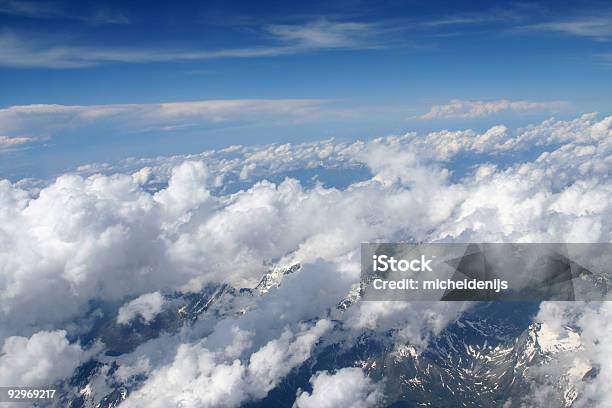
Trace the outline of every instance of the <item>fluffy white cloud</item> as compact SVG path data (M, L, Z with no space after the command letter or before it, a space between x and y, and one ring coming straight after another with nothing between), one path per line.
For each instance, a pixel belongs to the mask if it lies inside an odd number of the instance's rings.
M131 321L139 316L141 317L145 323L151 322L162 310L164 303L164 297L158 292L153 292L155 293L145 294L140 296L119 308L117 319L117 323L122 324L127 324Z
M445 130L428 134L422 145L429 145L435 147L438 159L450 159L458 153L465 151L470 151L479 153L495 151L501 148L503 142L506 142L509 138L506 127L502 125L492 127L481 135L471 130L463 131L451 131Z
M568 106L567 102L556 101L552 102L534 102L523 100L512 101L504 99L492 101L472 101L455 99L446 104L432 106L429 112L419 116L419 119L426 120L441 118L476 118L490 115L505 111L513 111L517 112L524 111L558 111Z
M56 331L41 331L34 334L29 338L15 336L6 338L0 352L0 386L52 386L56 381L69 376L77 366L92 354L83 350L77 344L70 344L66 337L66 332L61 330Z
M548 121L513 132L500 125L481 133L472 131L438 132L423 136L414 134L348 143L330 140L296 145L238 146L199 155L125 161L116 166L91 166L29 190L26 183L0 182L0 339L32 335L40 330L67 329L97 301L123 302L137 298L119 313L121 322L137 315L153 317L163 291L194 290L211 281L253 287L271 265L302 265L301 270L284 278L283 285L261 297L251 296L238 317L202 320L177 335L165 335L150 341L121 358L119 376L125 379L139 372L149 377L141 394L133 394L133 407L153 400L155 388L169 391L160 404L174 405L174 396L195 406L214 406L225 399L236 405L268 392L283 376L306 359L324 331L301 327L303 321L338 320L351 336L367 330L392 331L396 339L422 348L463 310L459 304L358 303L341 315L331 311L359 279L358 243L370 241L412 241L609 242L612 237L609 170L612 163L612 119L586 115L571 121ZM342 188L309 185L290 178L275 183L264 180L288 171L321 167L346 171L366 166L371 174ZM460 152L474 152L483 156L482 162L459 178L451 179L454 161ZM537 158L504 166L494 160L505 152L520 152L537 147L546 151ZM244 184L230 192L223 190L234 181Z
M291 262L311 262L320 257L331 260L355 250L359 242L377 239L536 240L609 240L611 226L604 222L609 206L610 185L606 178L610 164L610 118L598 121L591 115L569 122L545 122L507 140L521 139L517 147L544 139L536 135L549 135L552 143L562 143L534 161L499 170L485 164L486 172L475 170L478 177L451 184L448 171L424 154L422 140L414 135L373 140L367 143L335 144L331 141L301 145L265 146L257 150L227 149L217 158L208 153L201 157L211 168L197 161L170 158L171 166L157 164L138 176L122 175L62 176L41 190L29 192L3 181L0 236L1 300L5 334L29 334L10 330L33 324L58 324L79 314L90 299L118 299L182 286L196 278L201 282L212 280L251 285L262 275L264 262L275 259ZM254 163L264 174L288 169L282 163L321 163L321 151L325 160L342 166L363 163L371 169L374 178L354 184L344 190L316 186L310 189L293 179L276 184L263 181L233 195L211 195L218 179L239 173L244 163ZM474 139L482 152L497 151L497 147L486 143L509 133L497 127ZM148 192L141 183L159 177L167 177L168 186L155 193ZM240 154L233 162L225 157Z
M327 320L319 320L314 326L304 327L296 333L286 329L279 338L272 340L250 356L248 362L244 364L238 359L230 361L221 353L208 350L202 343L194 344L182 344L178 347L175 357L171 363L154 371L143 386L122 403L121 407L163 407L179 405L185 407L235 407L247 400L263 398L283 378L294 368L308 359L318 340L333 325Z
M295 408L332 408L336 407L357 408L362 408L373 407L379 405L383 399L383 395L378 385L368 378L360 368L343 368L334 373L322 372L317 373L310 379L313 389L312 393L304 392L298 395L294 405Z
M2 218L0 260L1 278L0 287L2 332L12 326L22 327L58 323L66 318L78 316L89 300L94 298L119 299L127 295L155 291L163 281L173 281L177 278L164 274L163 244L159 240L160 223L163 218L151 195L141 192L129 176L118 175L110 177L95 176L86 180L76 176L62 176L35 198L24 199L28 194L14 187L3 186L9 203L0 212Z
M583 391L579 394L579 398L576 402L576 407L604 407L609 404L612 399L612 392L609 385L612 380L612 346L609 341L612 331L612 305L608 302L603 302L595 306L587 307L585 312L582 313L578 319L578 326L581 330L581 339L586 344L585 353L591 366L598 372L595 378L587 380Z
M410 302L388 301L368 301L358 303L348 311L344 318L347 327L358 333L362 332L364 329L385 332L396 329L392 336L397 340L403 343L408 342L420 352L425 349L431 337L440 333L448 324L456 319L462 311L470 307L470 303L458 302Z
M163 336L145 343L129 354L122 355L117 361L120 366L116 376L123 381L129 381L132 376L143 375L153 379L152 374L173 365L177 371L184 362L174 359L178 349L188 344L200 353L205 352L211 357L213 366L232 365L234 360L240 360L240 370L251 376L244 380L247 384L242 384L240 389L251 389L241 399L263 398L270 388L308 357L312 346L332 328L327 316L349 289L350 285L359 275L358 264L350 266L357 271L343 271L343 265L319 262L311 265L304 265L300 270L285 277L280 287L271 289L265 296L249 296L235 308L245 310L239 316L225 315L219 321L213 317L224 309L215 310L189 328L184 328L180 336ZM304 322L319 321L315 326Z
M80 174L145 172L149 183L166 183L173 168L186 160L201 160L205 162L216 187L223 189L231 189L238 179L246 182L263 179L285 172L298 172L302 170L323 167L327 169L340 170L349 177L352 171L366 165L372 167L378 164L389 167L385 160L404 166L444 161L450 169L460 153L475 153L481 155L483 160L495 161L507 153L528 151L533 148L544 149L557 155L573 154L574 148L583 159L578 162L573 159L566 160L568 165L581 164L582 177L588 169L599 169L599 174L607 168L605 153L609 143L611 116L600 120L593 112L568 121L551 119L513 131L502 125L496 125L483 132L478 132L471 129L454 131L444 130L421 135L411 132L401 136L391 136L370 141L341 142L334 139L296 144L275 144L260 146L233 146L217 151L206 151L195 155L137 159L133 158L112 165L105 163L82 166L77 170ZM594 152L599 160L590 160L590 152ZM558 147L565 144L563 150Z
M168 182L168 187L156 193L153 198L157 201L173 219L189 213L189 211L199 207L210 198L210 194L206 186L208 177L208 173L203 163L196 161L186 161L172 170L172 174Z
M574 336L578 338L581 346L561 353L553 363L561 366L560 369L567 372L567 380L573 387L576 393L572 406L581 407L593 407L602 408L608 406L612 396L609 385L612 380L610 373L612 369L612 348L608 340L612 334L612 307L609 302L593 302L589 303L579 302L543 302L535 320L545 323L552 336L562 337L567 335L567 327L573 327L577 332ZM537 394L527 396L527 400L549 393L556 393L557 384L548 384L545 388L543 385ZM589 372L594 375L585 376Z

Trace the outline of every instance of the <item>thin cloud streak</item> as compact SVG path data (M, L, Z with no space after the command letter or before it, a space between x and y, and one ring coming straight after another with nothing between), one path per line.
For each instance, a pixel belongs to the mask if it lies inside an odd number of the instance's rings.
M0 135L0 153L14 149L31 142L35 140L32 137L20 136L13 137Z
M104 9L95 9L92 13L84 14L76 14L68 11L52 2L40 2L8 0L0 0L0 14L37 19L58 19L73 20L97 24L126 24L130 23L130 19L124 14L116 10Z
M70 105L50 104L17 105L0 109L0 134L13 135L0 140L0 146L17 143L16 135L35 135L40 138L94 126L102 126L123 132L165 131L194 126L202 127L262 122L270 123L281 122L289 123L311 120L333 115L334 109L326 106L334 101L311 99L238 99L236 100L212 100L147 104Z
M612 21L611 17L591 17L562 21L554 21L535 24L520 27L519 30L532 31L543 31L554 32L583 37L588 37L593 39L606 40L612 37Z
M415 118L422 120L457 118L469 119L487 116L503 112L522 112L545 111L555 112L569 107L569 103L564 101L535 102L524 100L511 101L506 99L502 99L493 101L473 101L454 99L448 103L439 105L433 105L428 112Z
M321 19L300 25L269 25L262 29L262 36L271 36L277 45L259 45L222 49L186 49L180 50L136 48L108 48L66 45L57 45L38 39L28 39L14 33L6 32L0 36L0 65L12 67L81 68L107 63L136 63L197 61L224 58L249 58L278 56L322 50L341 49L368 49L380 47L376 40L383 33L374 24L345 22L334 22Z

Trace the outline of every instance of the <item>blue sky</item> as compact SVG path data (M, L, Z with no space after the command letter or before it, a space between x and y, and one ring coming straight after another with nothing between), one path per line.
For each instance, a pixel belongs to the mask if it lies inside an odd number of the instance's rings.
M86 163L118 160L126 157L197 152L238 143L249 144L329 138L365 138L402 132L462 128L480 129L500 123L516 127L551 117L574 117L584 112L610 113L612 84L612 7L604 2L576 2L572 3L344 1L326 2L168 2L40 2L0 0L0 178L48 177Z

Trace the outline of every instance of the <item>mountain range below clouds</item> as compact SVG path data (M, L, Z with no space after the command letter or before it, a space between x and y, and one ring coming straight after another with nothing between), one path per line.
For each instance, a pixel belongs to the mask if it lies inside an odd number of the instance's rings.
M51 180L2 181L2 248L0 383L56 386L60 393L55 406L311 406L541 406L540 400L559 407L606 406L608 307L603 303L362 302L359 293L359 243L371 241L440 242L605 242L609 241L611 118L590 114L567 121L549 120L512 131L501 124L486 131L445 131L349 142L333 141L231 147L187 156L159 157L85 166ZM524 152L536 152L533 160L515 161Z
M606 249L612 241L612 79L612 4L598 0L560 2L343 0L339 1L206 1L160 2L142 1L0 0L0 405L83 408L369 408L373 407L488 408L610 408L612 309L609 304L608 254L556 252L548 259L520 248L536 243L579 244ZM384 243L412 246L457 244L472 248L445 260L443 272L467 288L488 288L493 269L525 269L509 278L494 275L493 290L517 283L534 295L563 296L573 301L490 301L451 292L424 301L370 298L362 261L372 255L360 249ZM480 243L516 243L512 262L471 251ZM34 388L53 398L2 402ZM448 280L428 280L433 288L448 289ZM583 301L594 287L601 301Z

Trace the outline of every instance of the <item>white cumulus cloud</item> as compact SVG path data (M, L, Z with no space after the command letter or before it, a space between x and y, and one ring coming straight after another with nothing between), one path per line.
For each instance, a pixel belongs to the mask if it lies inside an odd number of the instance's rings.
M350 142L327 140L308 143L234 147L187 156L129 160L113 165L93 165L29 188L28 183L0 181L0 340L8 352L0 358L20 379L59 378L44 370L38 378L10 356L28 355L39 349L41 361L53 361L54 355L64 355L70 366L56 372L65 378L82 359L79 346L66 341L81 334L80 319L88 318L92 303L125 304L116 317L123 322L140 315L147 322L159 311L161 294L187 289L196 290L211 282L252 288L271 267L301 264L301 269L285 277L280 288L272 288L266 296L251 296L239 315L224 318L206 317L175 335L167 333L118 358L117 379L142 374L146 379L144 387L130 395L127 406L174 406L179 399L189 406L237 405L263 397L293 370L308 360L316 344L332 331L332 318L350 338L369 330L390 333L392 338L420 349L462 312L461 304L423 304L359 302L344 313L331 312L359 279L359 243L368 241L499 242L609 242L612 238L610 168L612 164L612 119L589 114L569 121L549 120L514 131L501 124L481 133L472 130L432 132ZM338 188L282 175L321 167L351 175L352 170L368 168L361 178ZM477 153L481 159L457 178L452 172L461 152ZM297 398L306 401L315 400L335 374L321 374L313 380L314 391ZM536 157L505 163L497 158L538 148L542 152ZM607 331L597 316L607 316L603 309L576 323ZM593 334L584 338L591 350L606 353ZM370 390L367 380L352 373L349 377ZM28 351L29 344L46 344ZM239 188L226 191L235 181ZM596 355L583 355L595 362Z
M52 386L56 381L69 376L77 366L89 357L90 353L85 351L78 345L69 343L66 337L66 332L61 330L55 331L41 331L34 334L29 338L16 336L9 337L4 340L0 355L0 386Z
M201 344L183 344L178 347L176 355L171 363L154 371L143 387L138 390L122 403L121 407L163 407L180 405L184 407L236 407L247 400L263 398L285 376L294 368L309 358L314 347L322 335L331 328L331 321L321 320L311 327L306 327L297 333L287 330L278 338L271 341L250 356L248 363L244 364L239 360L226 361L221 354L207 349Z
M153 292L155 293L145 294L140 296L124 305L118 310L117 323L122 324L127 324L131 321L139 316L142 318L145 323L149 323L162 311L164 303L164 297L158 292Z
M313 389L311 393L303 392L298 395L294 405L295 408L332 408L336 407L357 408L365 408L377 406L383 401L383 394L379 386L367 377L360 368L343 368L334 373L322 372L317 373L310 379Z

